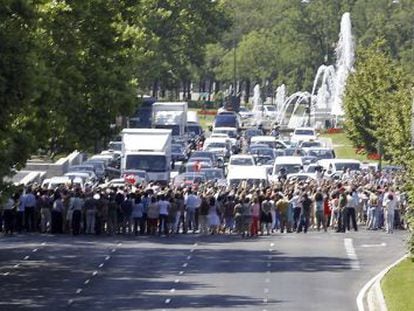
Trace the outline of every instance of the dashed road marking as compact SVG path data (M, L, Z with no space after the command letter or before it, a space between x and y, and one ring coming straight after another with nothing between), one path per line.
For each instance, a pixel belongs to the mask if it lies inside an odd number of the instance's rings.
M111 257L109 255L105 257L105 261L108 261Z
M344 240L344 244L347 255L351 262L351 266L352 270L360 270L360 264L353 245L353 240L350 238L345 238Z
M180 271L179 274L179 275L183 275L184 273L184 271Z
M11 273L10 272L6 272L2 275L7 276Z
M46 244L46 242L41 243L42 246L45 246Z
M12 267L17 268L21 265L20 264L16 264Z
M81 287L80 289L79 287L76 291L76 294L80 294L82 291Z
M166 299L165 300L165 304L168 304L172 301L170 300L172 299L168 298Z
M274 245L274 243L270 243L270 246L273 247Z
M98 271L95 271L91 274L94 276L96 276L98 273Z
M179 283L180 281L181 280L177 279L173 282L175 283Z
M112 249L111 251L113 254L116 250L117 249Z
M191 260L192 256L190 254L188 257L187 255L187 260Z
M104 263L102 263L97 267L102 268L104 265Z
M174 293L175 292L175 288L173 288L169 290L171 291L169 292Z
M69 305L73 303L73 299L69 299L68 302Z
M36 249L33 249L32 252L34 253L38 251L37 247Z
M25 255L24 260L28 260L30 257L31 256L26 256Z
M185 263L181 266L184 268L186 268L188 265L188 263Z
M87 279L84 283L86 286L90 281L90 279Z

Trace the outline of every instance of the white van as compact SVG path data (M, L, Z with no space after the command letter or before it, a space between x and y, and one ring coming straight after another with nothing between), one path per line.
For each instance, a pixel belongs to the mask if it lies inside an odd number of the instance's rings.
M286 169L286 174L291 174L298 173L303 169L303 165L304 165L302 157L294 156L280 156L275 159L275 162L273 167L273 171L272 173L273 177L277 177L277 176L282 168Z
M265 168L256 166L247 166L243 167L239 167L235 170L228 171L227 179L228 185L232 187L237 187L245 185L252 186L252 185L264 187L268 185L268 176Z
M345 172L348 168L352 171L360 171L362 167L362 165L360 161L352 159L322 159L324 160L319 160L317 163L325 169L328 173Z

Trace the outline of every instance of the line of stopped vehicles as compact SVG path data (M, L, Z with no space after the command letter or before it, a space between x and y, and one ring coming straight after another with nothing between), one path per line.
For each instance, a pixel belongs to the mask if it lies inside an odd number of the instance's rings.
M130 126L122 130L116 140L110 142L107 150L92 156L80 165L71 166L65 175L44 180L42 186L48 189L54 189L60 186L69 184L83 189L145 185L156 183L178 187L189 187L196 188L203 184L210 183L220 187L229 187L247 186L265 187L277 181L301 181L324 178L333 179L341 179L345 171L378 170L377 163L362 163L358 160L337 158L329 140L321 139L315 128L305 127L296 128L291 131L280 131L278 125L264 126L264 122L274 120L271 109L264 119L256 122L255 113L242 108L239 113L219 108L212 124L207 131L203 131L196 111L189 111L187 102L156 102L151 104L150 128L139 128L139 123L130 121Z

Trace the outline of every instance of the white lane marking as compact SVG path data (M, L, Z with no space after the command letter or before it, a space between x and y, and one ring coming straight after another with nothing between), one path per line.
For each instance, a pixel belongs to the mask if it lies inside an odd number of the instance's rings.
M97 267L102 268L104 265L104 263L102 263Z
M16 264L15 263L14 268L18 268L20 265L21 264Z
M76 294L80 294L82 291L81 287L80 289L79 287L76 291Z
M184 273L184 271L180 271L179 274L179 275L183 275Z
M105 259L105 261L108 261L111 257L110 256L106 256Z
M38 251L37 247L36 249L33 249L32 252L34 253Z
M26 256L25 255L24 260L28 260L30 257L31 256Z
M98 271L95 271L91 274L94 276L96 276L98 273Z
M376 281L382 279L383 276L391 269L397 265L406 258L408 257L408 253L384 269L368 281L359 292L357 297L356 300L358 311L365 311L364 301L364 297L365 297L367 292Z
M194 243L194 247L197 247L198 245L198 243Z
M361 247L366 248L381 247L385 247L387 244L383 242L384 243L376 244L362 244Z
M118 247L122 246L122 243L121 242L117 244Z
M116 250L117 249L112 249L111 251L113 254Z
M10 273L11 272L6 272L5 271L4 276L8 276Z
M192 258L190 254L188 257L187 255L187 260L192 260L190 259Z
M173 282L175 283L179 283L180 281L181 280L177 279Z
M173 288L169 290L171 291L169 292L174 293L175 292L175 288Z
M169 298L167 299L165 299L165 304L169 304L171 301L171 299Z
M73 299L69 299L68 302L69 305L73 303Z
M84 283L86 286L90 281L90 279L87 279Z
M345 238L344 240L344 244L347 255L351 262L351 266L352 270L360 270L360 264L353 245L353 240L350 238Z
M46 242L41 243L42 246L45 246L46 244Z
M185 263L181 266L184 268L186 268L188 265L188 263Z
M191 249L190 251L191 253L194 252L194 249Z
M270 246L273 247L274 245L274 243L270 243Z

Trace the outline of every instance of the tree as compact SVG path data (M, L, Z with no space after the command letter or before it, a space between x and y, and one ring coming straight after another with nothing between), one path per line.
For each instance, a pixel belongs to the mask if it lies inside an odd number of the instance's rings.
M9 176L14 170L23 167L27 159L35 148L36 142L40 135L37 116L39 107L32 104L38 96L39 81L37 79L37 75L41 74L41 68L37 66L38 58L36 51L36 42L34 38L34 32L36 20L35 15L35 8L31 2L20 0L8 0L1 3L0 10L0 124L0 176ZM4 180L0 177L0 191Z
M378 152L378 142L384 147L385 156L401 163L405 155L410 154L409 149L411 140L410 136L411 108L409 92L410 80L399 64L391 59L388 53L384 51L385 41L377 41L367 49L362 48L358 50L355 72L351 74L348 80L344 100L344 106L346 114L346 119L345 123L347 132L350 138L356 146L364 146L368 152Z

